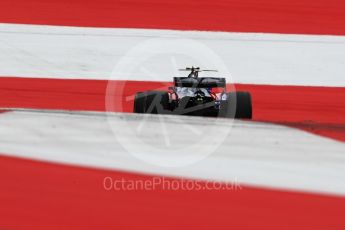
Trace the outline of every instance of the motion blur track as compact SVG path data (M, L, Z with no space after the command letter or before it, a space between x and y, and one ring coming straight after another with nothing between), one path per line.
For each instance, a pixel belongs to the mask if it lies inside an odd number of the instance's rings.
M0 156L0 229L7 229L152 229L254 229L344 229L345 200L343 196L339 196L244 186L241 191L161 191L107 192L102 187L102 181L105 176L139 180L153 177L136 173L71 166L6 156ZM296 0L290 1L256 0L204 1L197 0L143 1L135 0L131 1L49 0L44 1L24 0L1 0L0 5L0 23L11 23L97 27L141 28L242 32L256 32L294 34L345 35L345 2L341 0ZM254 119L259 121L283 123L339 140L344 142L344 88L313 88L305 87L237 85L239 89L247 89L253 93L254 102ZM19 79L6 76L0 80L1 94L0 107L53 108L73 110L91 110L104 111L105 81L87 80ZM135 82L130 84L129 91L137 90L139 86ZM128 111L131 106L130 101L124 109ZM278 96L285 100L277 100ZM149 85L143 84L143 89Z

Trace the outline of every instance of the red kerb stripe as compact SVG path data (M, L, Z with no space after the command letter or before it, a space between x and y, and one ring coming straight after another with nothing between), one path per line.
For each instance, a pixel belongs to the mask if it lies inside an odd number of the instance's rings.
M112 95L106 95L107 87L109 82L104 80L78 80L56 79L18 78L0 78L0 107L50 109L81 110L106 111L105 102L106 96L114 100L114 112L132 112L133 108L133 99L136 92L155 89L165 89L172 84L168 82L113 81L111 87L115 87L115 93ZM235 84L236 89L248 91L252 94L253 102L253 119L259 121L277 123L295 127L318 134L333 138L338 140L345 141L345 99L345 88L325 87L286 86L260 85L255 85Z
M0 22L31 24L101 27L139 28L191 30L250 32L290 33L297 34L322 34L345 35L345 1L341 0L291 0L287 1L267 0L218 0L214 1L204 0L127 0L123 1L109 0L58 0L47 0L43 1L31 0L1 0L0 5Z

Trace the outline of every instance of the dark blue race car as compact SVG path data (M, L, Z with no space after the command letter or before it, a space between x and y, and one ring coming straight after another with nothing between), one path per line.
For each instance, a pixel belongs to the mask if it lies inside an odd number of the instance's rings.
M138 92L135 97L134 106L134 113L166 114L191 115L204 116L252 119L252 105L250 92L226 92L226 78L203 77L199 77L198 73L202 71L215 71L213 70L202 70L198 67L187 68L183 71L190 71L190 74L186 77L174 77L174 86L169 88L167 91L154 91Z

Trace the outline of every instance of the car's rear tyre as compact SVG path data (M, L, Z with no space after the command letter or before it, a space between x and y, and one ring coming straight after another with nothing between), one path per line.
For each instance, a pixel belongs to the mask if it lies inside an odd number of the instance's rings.
M134 101L134 107L133 112L136 113L144 113L145 111L145 95L141 92L137 92L139 93L136 93Z
M220 116L225 117L240 119L251 119L252 117L252 101L251 96L249 92L232 92L227 94L227 99L226 101L221 103L221 105Z
M169 101L169 95L167 92L161 91L149 91L145 92L146 96L145 107L145 111L146 113L157 114L161 114L166 113L168 107Z
M159 91L147 91L145 92L136 94L134 102L134 112L137 113L142 113L161 114L166 113L168 109L169 105L169 95L167 92Z

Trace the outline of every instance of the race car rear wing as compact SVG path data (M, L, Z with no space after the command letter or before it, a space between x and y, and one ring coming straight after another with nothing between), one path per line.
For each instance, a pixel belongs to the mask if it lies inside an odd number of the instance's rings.
M226 87L226 82L225 78L220 78L204 77L200 78L182 77L174 77L174 83L175 87L182 87L201 88L211 88L222 87Z

